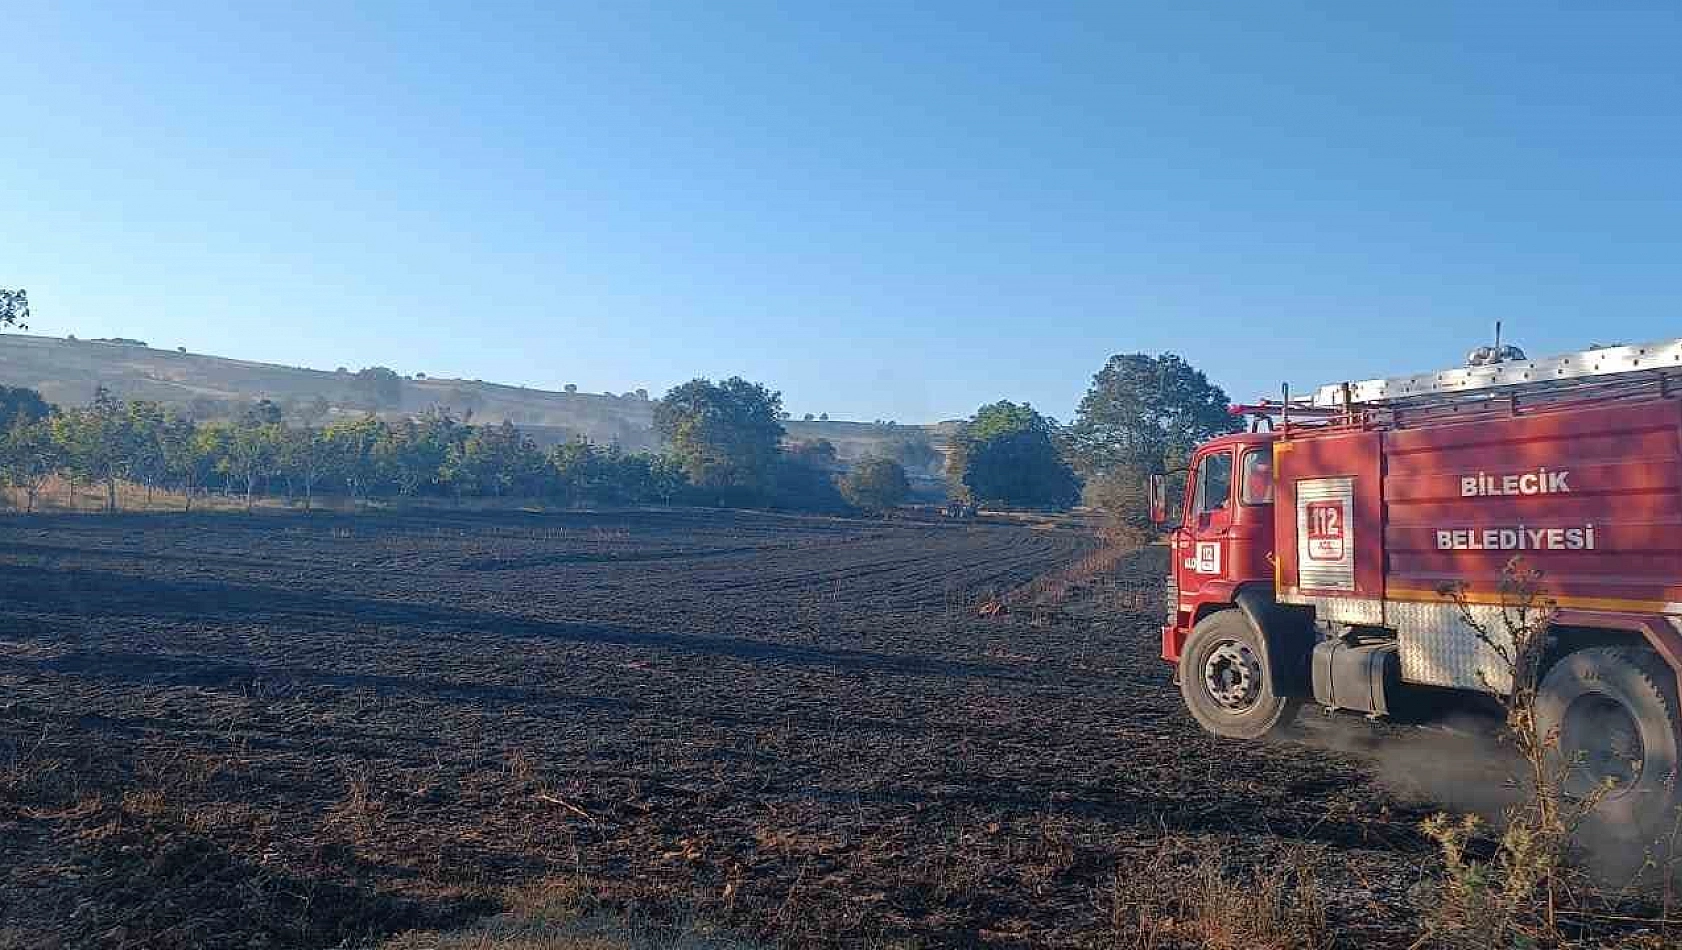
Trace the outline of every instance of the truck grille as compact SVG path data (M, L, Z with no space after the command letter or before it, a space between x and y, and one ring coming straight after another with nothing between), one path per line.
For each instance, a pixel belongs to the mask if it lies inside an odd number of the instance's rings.
M1169 625L1173 625L1176 621L1176 616L1178 596L1178 586L1174 571L1171 564L1163 589L1163 598L1162 609L1166 616Z

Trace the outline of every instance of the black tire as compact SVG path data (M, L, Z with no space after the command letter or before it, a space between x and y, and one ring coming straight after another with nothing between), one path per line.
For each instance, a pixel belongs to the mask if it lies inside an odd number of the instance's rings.
M1186 706L1198 723L1210 734L1231 739L1259 739L1289 723L1301 705L1301 700L1277 696L1262 636L1241 610L1225 610L1209 615L1197 623L1182 652L1179 664L1180 689Z
M1553 747L1549 757L1555 770L1571 765L1564 787L1568 795L1585 795L1606 778L1614 779L1617 786L1602 799L1591 818L1600 831L1645 844L1671 831L1677 806L1678 766L1682 764L1675 674L1650 650L1627 647L1595 647L1569 653L1549 670L1539 687L1536 705L1536 729Z

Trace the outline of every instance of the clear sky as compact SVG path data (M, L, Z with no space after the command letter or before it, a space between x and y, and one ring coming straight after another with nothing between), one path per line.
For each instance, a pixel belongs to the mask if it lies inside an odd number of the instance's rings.
M955 417L996 398L1024 399L1065 420L1109 353L1176 350L1239 398L1340 379L1451 366L1499 320L1533 354L1682 335L1682 5L1487 3L919 3L610 3L586 4L8 3L0 71L0 285L30 289L38 333L141 337L156 346L323 368L370 365L544 387L658 391L692 376L741 374L782 389L789 410L911 422Z

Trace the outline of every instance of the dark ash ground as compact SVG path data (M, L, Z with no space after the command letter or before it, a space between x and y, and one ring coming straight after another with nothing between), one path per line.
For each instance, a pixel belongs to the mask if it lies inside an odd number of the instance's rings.
M982 619L976 604L1090 554L1092 541L1075 531L978 524L899 525L722 512L648 513L49 517L0 522L0 946L323 947L469 920L493 910L500 889L546 878L585 878L603 896L653 914L696 914L789 945L1113 946L1111 913L1136 868L1215 848L1242 865L1301 849L1323 866L1335 927L1348 946L1406 944L1408 896L1430 854L1414 830L1424 807L1401 805L1364 757L1336 752L1338 727L1312 744L1228 745L1205 738L1188 722L1157 649L1159 549L1136 554L1061 600Z

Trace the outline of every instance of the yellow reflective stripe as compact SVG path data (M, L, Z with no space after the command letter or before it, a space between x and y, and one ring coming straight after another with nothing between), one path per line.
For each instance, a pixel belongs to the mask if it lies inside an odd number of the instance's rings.
M1675 609L1675 605L1665 601L1573 596L1548 596L1544 594L1537 599L1542 602L1550 602L1558 606L1583 609L1648 613L1659 613ZM1392 588L1386 590L1386 599L1405 601L1441 603L1452 599L1432 590ZM1467 604L1498 606L1513 602L1513 597L1497 591L1469 591L1461 595Z

